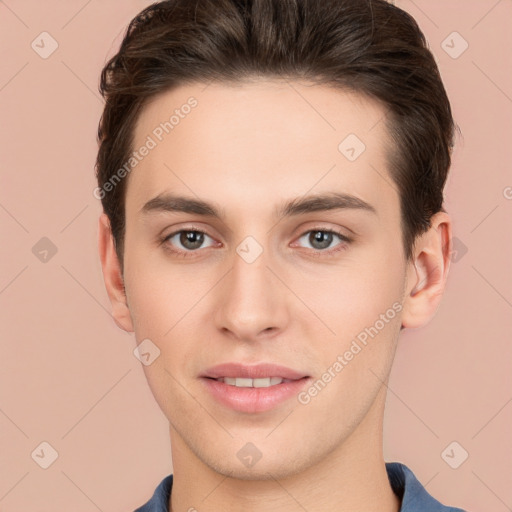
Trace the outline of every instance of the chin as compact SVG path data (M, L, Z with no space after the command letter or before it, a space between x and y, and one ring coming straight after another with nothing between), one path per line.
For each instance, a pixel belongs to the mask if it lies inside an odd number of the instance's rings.
M220 460L214 455L210 454L210 457L204 457L204 454L198 454L203 463L217 473L230 478L248 481L263 481L287 478L295 475L307 469L310 465L304 457L303 453L294 458L290 458L290 453L288 453L288 458L285 460L267 459L266 461L264 456L251 467L244 467L244 465L235 455L233 462L226 460L226 458ZM277 449L273 457L279 457L279 453Z

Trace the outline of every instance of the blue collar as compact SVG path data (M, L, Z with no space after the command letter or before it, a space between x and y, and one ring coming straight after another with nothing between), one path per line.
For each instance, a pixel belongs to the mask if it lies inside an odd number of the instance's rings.
M386 468L391 486L394 492L402 501L400 512L464 512L462 509L444 506L436 500L428 493L409 468L404 464L396 462L386 463ZM168 506L170 494L172 489L173 475L171 474L163 479L156 489L151 499L141 507L133 512L169 512Z

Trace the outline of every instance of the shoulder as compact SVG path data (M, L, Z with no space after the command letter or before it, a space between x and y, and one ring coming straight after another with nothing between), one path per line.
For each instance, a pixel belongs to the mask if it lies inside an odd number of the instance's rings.
M466 512L462 509L443 505L429 494L410 469L404 464L397 462L388 462L386 467L390 484L394 492L401 498L402 502L400 512ZM149 501L133 512L169 512L168 507L169 498L172 490L173 475L169 474L158 485Z
M386 467L390 484L393 490L402 500L402 504L400 512L466 512L462 509L443 505L429 494L410 469L404 464L397 462L386 463Z
M150 500L140 507L133 512L169 512L168 505L172 488L173 476L171 473L163 479L156 488Z

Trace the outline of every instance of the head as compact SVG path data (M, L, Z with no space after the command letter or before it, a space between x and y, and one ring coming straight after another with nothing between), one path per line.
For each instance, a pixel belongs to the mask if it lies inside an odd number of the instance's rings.
M105 280L117 325L158 348L160 355L144 369L150 386L179 443L203 463L223 473L244 478L262 478L264 474L285 475L311 466L345 443L354 432L380 428L387 381L400 329L424 326L437 310L449 267L451 223L443 207L443 191L449 167L455 127L447 97L435 61L418 26L408 14L384 0L287 0L172 0L151 5L131 21L119 50L102 71L100 89L106 101L98 132L97 195L105 210L100 220L100 250ZM283 365L302 373L307 384L296 399L257 414L220 406L205 388L205 370L224 362L239 362L249 365L264 361ZM250 441L263 455L255 468L244 467L236 453ZM292 410L291 417L269 433ZM208 443L213 431L218 443Z

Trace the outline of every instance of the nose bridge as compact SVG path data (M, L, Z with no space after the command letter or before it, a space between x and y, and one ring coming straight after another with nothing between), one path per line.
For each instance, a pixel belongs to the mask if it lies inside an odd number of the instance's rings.
M270 328L279 328L283 326L285 307L283 300L282 290L278 289L280 284L268 267L272 265L269 251L254 237L248 236L237 246L233 255L233 263L231 271L226 275L226 281L222 289L217 310L217 320L219 328L226 328L240 338L250 339Z
M253 236L245 238L236 248L236 253L233 258L233 266L231 278L235 287L238 291L242 292L242 296L248 293L249 295L258 294L272 285L268 282L270 272L267 267L269 263L269 257L267 249L262 246Z

